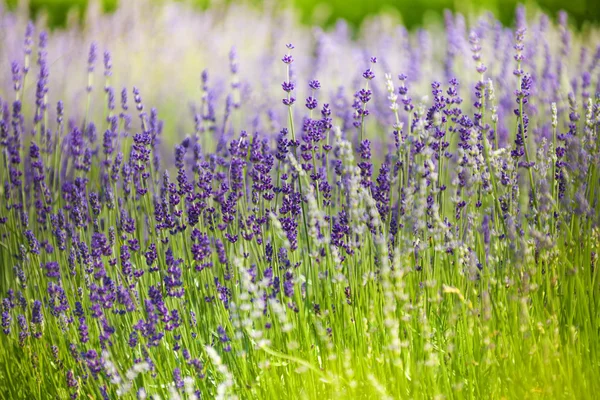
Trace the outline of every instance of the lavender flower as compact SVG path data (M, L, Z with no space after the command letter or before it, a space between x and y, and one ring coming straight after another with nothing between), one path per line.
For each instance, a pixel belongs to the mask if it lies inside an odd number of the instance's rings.
M205 10L201 17L174 4L155 8L166 18L129 18L125 11L87 19L84 33L78 25L45 32L42 19L34 57L34 24L26 26L23 53L13 45L22 11L0 13L0 60L12 61L1 85L12 98L0 98L0 266L2 344L0 362L10 374L9 384L0 383L0 390L7 398L34 397L44 393L74 398L136 396L207 398L269 398L278 393L302 393L307 399L335 391L338 397L406 397L409 392L431 397L464 391L491 398L499 387L507 398L540 391L535 383L544 382L544 394L583 397L595 388L597 290L595 282L599 249L598 133L600 110L599 55L596 30L571 31L564 12L555 27L545 15L533 19L518 7L514 32L487 14L471 19L446 11L443 29L432 24L413 32L377 15L352 34L343 20L330 29L299 27L294 19L275 10L269 18L244 6ZM269 53L282 36L299 37L298 49L289 43L280 62ZM554 359L573 361L567 372L539 354L558 338L568 338L552 348ZM110 36L117 32L130 47L126 65L116 65L123 52ZM94 76L101 55L104 92L93 94ZM188 98L199 74L191 60L204 62L196 95ZM175 76L164 55L179 55ZM127 85L116 94L112 75ZM100 54L91 37L111 48ZM220 40L177 40L181 31L189 38L216 38ZM299 95L305 108L292 108ZM85 71L88 83L74 79ZM135 77L143 64L145 76Z

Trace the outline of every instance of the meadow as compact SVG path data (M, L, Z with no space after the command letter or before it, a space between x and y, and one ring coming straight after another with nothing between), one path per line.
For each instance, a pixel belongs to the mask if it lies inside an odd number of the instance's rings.
M389 13L371 17L356 32L342 20L329 29L303 24L294 10L256 9L243 4L199 11L185 4L125 1L112 15L90 9L83 24L71 19L63 29L49 30L44 17L31 22L25 9L0 9L0 312L0 397L8 399L213 399L447 399L593 399L600 388L600 281L598 269L600 206L600 29L594 24L574 30L566 12L551 16L517 7L514 26L506 26L489 13L467 16L449 11L411 31Z

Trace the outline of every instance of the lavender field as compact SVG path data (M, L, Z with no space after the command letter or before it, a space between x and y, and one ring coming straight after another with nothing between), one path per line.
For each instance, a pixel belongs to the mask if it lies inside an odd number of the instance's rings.
M331 30L301 24L293 11L260 10L237 4L199 11L183 4L128 1L108 16L91 7L84 22L72 17L66 28L50 30L43 15L31 22L25 9L0 9L0 306L0 399L595 399L600 387L600 26L573 29L567 14L549 15L519 6L513 26L504 26L491 14L464 16L450 11L410 32L389 14L367 19L357 32L340 20Z

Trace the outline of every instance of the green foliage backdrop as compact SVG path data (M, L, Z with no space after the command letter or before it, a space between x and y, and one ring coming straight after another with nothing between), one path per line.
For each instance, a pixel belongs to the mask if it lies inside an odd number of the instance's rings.
M327 0L323 1L307 0L294 0L281 3L292 4L301 11L304 20L329 25L342 17L355 26L359 25L365 17L383 11L390 12L400 15L404 23L409 27L417 26L430 15L440 15L446 9L467 13L488 10L494 13L499 20L508 25L513 22L514 9L519 2L515 0ZM580 27L587 22L595 22L600 21L600 8L595 0L571 0L567 2L560 0L541 0L536 2L526 1L526 5L539 7L551 14L561 10L568 11L570 18ZM30 10L34 16L44 9L48 13L50 25L57 26L64 24L69 10L74 9L85 11L89 0L29 0ZM201 7L206 7L216 3L227 3L233 0L182 0L191 2ZM101 0L104 9L109 12L115 9L118 5L119 0ZM0 0L6 2L10 7L14 7L20 0ZM265 2L261 0L243 0L255 3L258 7Z

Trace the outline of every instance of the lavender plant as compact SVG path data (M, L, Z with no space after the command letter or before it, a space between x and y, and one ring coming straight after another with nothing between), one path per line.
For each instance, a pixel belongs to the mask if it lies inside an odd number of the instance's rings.
M584 33L569 30L566 13L554 25L544 13L526 17L524 8L518 8L516 30L503 27L488 14L468 23L463 16L446 13L443 23L412 33L382 17L367 23L355 41L342 23L330 32L308 31L284 13L259 25L244 23L253 11L233 6L224 16L212 10L197 15L179 5L147 7L162 18L129 18L142 10L128 3L113 16L91 18L86 25L46 34L42 22L28 24L21 13L0 12L0 146L1 150L0 271L1 312L0 389L3 398L196 398L592 398L599 387L600 362L598 253L600 242L598 129L600 125L600 35L595 27ZM219 42L194 41L208 32ZM130 45L126 48L113 35L119 34ZM248 38L236 33L254 29Z

